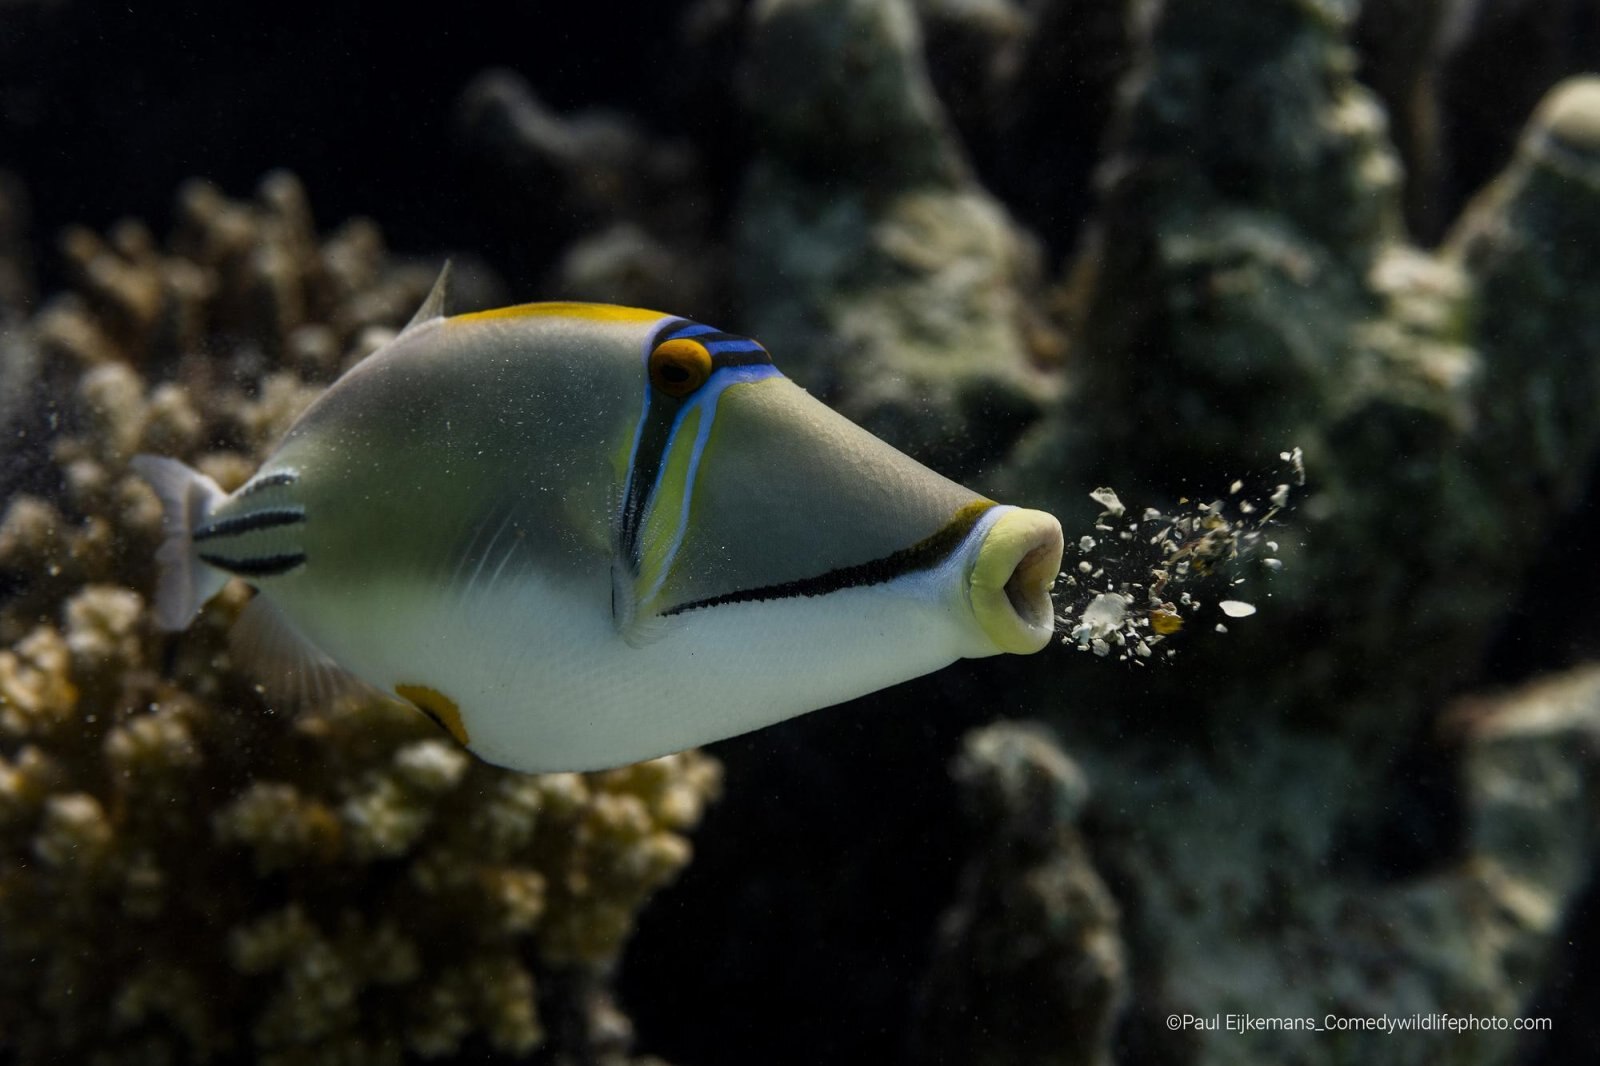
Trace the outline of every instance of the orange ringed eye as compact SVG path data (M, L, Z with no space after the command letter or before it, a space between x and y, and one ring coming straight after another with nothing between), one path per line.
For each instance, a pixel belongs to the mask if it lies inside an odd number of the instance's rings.
M697 341L686 337L663 342L652 351L649 362L649 376L654 387L671 397L680 398L688 395L704 384L712 371L712 358L708 350Z

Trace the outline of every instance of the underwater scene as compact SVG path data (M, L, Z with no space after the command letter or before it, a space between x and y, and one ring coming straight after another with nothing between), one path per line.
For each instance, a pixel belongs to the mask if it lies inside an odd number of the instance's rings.
M350 4L0 0L0 1065L1179 1066L1592 1062L1600 1041L1600 589L1590 559L1600 527L1600 0L684 0L645 4L464 3L430 10Z

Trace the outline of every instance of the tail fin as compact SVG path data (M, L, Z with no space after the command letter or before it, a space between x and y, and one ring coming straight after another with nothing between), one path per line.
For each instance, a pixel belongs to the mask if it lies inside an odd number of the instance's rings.
M161 628L171 631L186 629L203 605L223 588L230 575L199 560L190 535L228 495L210 478L174 459L140 454L131 460L130 467L150 484L162 502L165 540L156 556L161 568L156 597L156 619Z

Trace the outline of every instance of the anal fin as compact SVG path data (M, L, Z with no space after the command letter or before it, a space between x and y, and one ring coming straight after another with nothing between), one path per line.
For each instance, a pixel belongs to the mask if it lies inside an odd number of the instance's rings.
M230 649L243 670L258 680L268 697L291 711L324 704L344 697L394 700L390 696L350 673L303 635L267 596L258 594L247 604L230 632Z

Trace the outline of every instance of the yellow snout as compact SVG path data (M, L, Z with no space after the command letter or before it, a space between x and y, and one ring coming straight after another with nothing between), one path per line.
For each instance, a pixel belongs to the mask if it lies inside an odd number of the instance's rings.
M1063 550L1063 534L1056 518L1038 510L1011 509L1002 514L988 531L977 552L969 577L969 598L980 627L999 652L1029 654L1046 647L1054 631L1054 607L1050 592L1058 574Z

